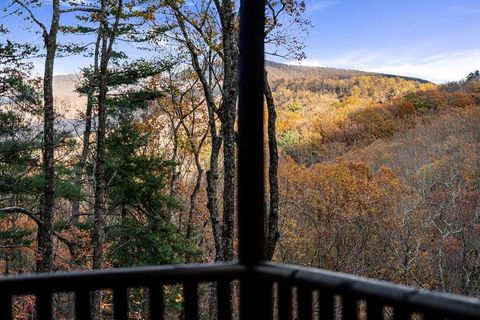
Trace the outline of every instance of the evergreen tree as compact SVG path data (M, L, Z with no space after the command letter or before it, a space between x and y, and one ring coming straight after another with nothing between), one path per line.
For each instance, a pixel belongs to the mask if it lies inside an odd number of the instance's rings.
M38 112L40 96L34 82L30 76L31 65L24 60L36 52L36 48L30 45L12 42L7 39L0 43L0 107L0 170L0 193L1 197L0 210L0 256L5 265L4 273L14 273L24 271L29 271L31 264L23 249L32 247L34 243L36 230L41 223L37 210L36 194L41 193L41 178L38 174L40 163L38 155L41 149L41 143L38 132L32 124L32 120L27 121L26 116L33 117L29 111ZM0 25L0 35L5 36L9 31Z
M159 74L171 66L166 62L138 60L111 69L108 76L109 95L106 100L107 126L105 175L107 179L107 214L113 222L107 229L109 248L107 256L111 263L116 266L155 265L182 262L186 252L193 250L170 220L168 215L169 209L179 205L176 200L169 196L167 185L171 162L148 151L150 133L146 127L142 125L142 117L147 109L162 93L146 87L144 83L151 77Z

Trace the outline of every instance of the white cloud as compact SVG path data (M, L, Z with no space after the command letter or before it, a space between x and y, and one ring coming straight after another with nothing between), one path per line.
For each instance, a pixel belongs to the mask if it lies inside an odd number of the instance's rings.
M319 66L361 70L375 72L394 74L405 76L417 77L439 83L450 81L456 81L466 77L470 72L480 68L480 49L472 49L470 50L458 51L429 55L419 55L399 56L394 53L378 51L374 52L358 51L353 51L347 54L328 59L309 59L299 62L290 62L290 64L298 64L310 66Z
M324 0L322 1L316 0L312 1L309 1L307 5L307 12L309 13L321 11L331 7L337 4L338 2L335 0Z
M476 14L480 13L480 7L478 6L459 5L455 5L447 8L447 12L451 14L458 14L467 15Z
M81 6L94 6L98 7L99 3L97 0L62 0L64 1L60 1L60 4L61 8L69 8ZM53 3L52 0L41 0L44 6L45 5L50 5L50 7Z

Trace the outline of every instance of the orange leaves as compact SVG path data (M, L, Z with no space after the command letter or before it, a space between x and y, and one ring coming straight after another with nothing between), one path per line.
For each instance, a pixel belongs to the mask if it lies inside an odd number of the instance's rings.
M340 98L329 102L329 110L305 102L313 94L303 87L321 91L327 83L313 85L313 81L303 80L279 83L283 101L287 106L293 100L302 102L301 110L282 110L279 117L281 127L298 135L295 146L284 150L298 162L290 158L282 159L280 166L281 205L280 209L282 238L277 258L289 263L296 263L402 282L411 285L421 284L427 288L438 288L442 282L457 291L461 272L478 268L477 258L462 258L462 254L478 246L480 218L478 207L480 201L478 133L480 110L480 101L475 94L461 91L444 92L429 84L417 86L407 82L403 88L396 87L402 80L388 79L389 99L374 101L364 97L377 97L374 87L380 83L378 79L357 77L349 92L337 82ZM439 268L445 269L445 279L440 279ZM412 92L401 98L397 98L405 92ZM288 90L293 92L289 99Z
M447 252L454 252L460 250L462 245L460 241L460 240L452 236L450 236L443 240L443 246Z
M455 92L449 96L449 105L455 108L463 108L474 105L476 104L475 95L463 92Z
M35 315L35 306L36 300L35 296L31 295L27 295L29 296L21 296L14 298L13 305L14 318L17 320L27 320L34 319Z
M323 215L338 214L347 218L361 215L367 212L371 212L370 208L374 207L380 200L379 183L387 180L399 183L393 172L383 169L374 175L365 163L346 161L340 161L331 165L318 164L309 168L296 164L290 159L286 159L280 165L280 177L282 181L284 197L293 201L303 207L305 206L311 208L314 215Z
M404 132L424 123L430 117L441 115L455 114L460 110L477 109L480 104L480 100L475 94L464 92L444 92L431 85L413 86L410 92L399 98L391 99L389 103L374 102L366 98L370 93L362 91L361 95L345 95L339 100L333 99L325 93L319 94L315 92L318 96L311 101L309 100L313 93L309 91L304 94L303 86L315 88L306 80L295 82L278 82L279 88L275 98L287 108L279 110L277 123L280 141L290 142L280 144L287 153L301 163L313 163L331 160L352 150L369 145L378 140L385 140L391 138L394 134ZM358 77L355 87L363 90L370 78ZM292 101L300 101L302 108L291 111ZM389 82L397 83L393 78ZM415 91L420 88L425 90Z
M298 113L290 111L280 111L278 112L279 118L276 124L276 128L278 133L281 134L288 131L293 130L304 118Z
M468 93L459 91L451 93L437 90L430 90L426 91L420 91L407 94L403 99L403 103L410 103L414 105L417 111L424 113L428 111L441 111L450 108L464 108L469 106L478 105L475 94Z
M415 113L415 106L410 102L403 102L397 105L398 111L398 116L401 118L406 118L414 115Z
M440 110L444 108L448 103L448 94L441 92L437 90L428 90L430 91L425 91L419 93L424 100L427 104L429 109Z
M55 262L56 268L62 270L83 269L87 269L91 267L91 256L92 252L91 241L91 234L89 230L80 228L71 224L69 224L66 228L56 233L57 243L57 249Z
M366 268L365 262L354 258L358 255L366 259L371 270L370 276L376 275L386 268L378 263L380 254L384 254L384 243L389 237L384 235L395 228L394 218L398 203L408 189L389 168L381 168L374 173L366 163L342 160L329 164L317 164L310 167L297 164L288 158L281 162L280 169L281 191L283 201L280 210L282 218L282 245L284 249L281 253L283 261L303 264L348 272L352 272L358 268Z

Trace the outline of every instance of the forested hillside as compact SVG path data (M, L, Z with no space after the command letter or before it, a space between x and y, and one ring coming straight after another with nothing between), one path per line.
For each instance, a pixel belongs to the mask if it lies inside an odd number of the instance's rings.
M479 164L480 114L477 77L473 73L466 82L459 83L454 90L449 90L453 84L436 87L430 85L403 93L383 103L365 101L370 95L358 95L358 105L337 105L337 101L319 117L305 116L303 109L309 105L299 105L294 111L288 104L285 111L279 111L281 121L283 114L287 125L283 134L289 134L280 166L282 233L278 255L280 260L389 280L423 288L477 296L479 288L478 229L480 221Z
M395 94L395 90L406 90L423 86L428 87L428 81L406 77L399 75L386 75L360 71L356 70L348 70L331 68L299 66L289 65L270 61L266 61L266 69L269 79L272 83L273 88L279 99L277 103L285 103L283 99L280 101L280 94L286 90L294 90L284 93L291 99L296 100L301 97L308 96L308 91L318 94L333 93L337 92L341 95L351 91L356 82L363 81L369 77L373 79L379 79L384 91L386 87L393 90L391 94ZM83 109L85 102L85 97L75 90L82 77L82 74L72 74L68 75L58 75L54 76L53 84L58 111L63 117L71 119L76 118ZM381 98L387 96L384 93L378 92ZM395 82L400 82L406 86L395 85ZM370 86L379 84L372 82ZM365 88L365 90L374 90L371 88ZM355 80L349 82L353 77Z
M352 70L324 67L301 66L293 64L286 64L266 60L266 68L268 72L270 81L285 80L289 81L292 80L310 80L335 79L339 80L362 76L375 76L391 78L400 78L407 80L416 81L422 83L427 83L428 81L421 79L403 76L404 75L396 75L375 73L357 70Z

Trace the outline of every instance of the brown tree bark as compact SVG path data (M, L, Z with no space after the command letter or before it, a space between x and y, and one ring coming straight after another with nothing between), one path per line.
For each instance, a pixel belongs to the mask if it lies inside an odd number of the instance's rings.
M191 149L194 156L195 163L197 174L195 185L193 190L190 196L190 206L188 216L186 232L186 237L187 241L192 241L193 225L193 217L198 205L198 197L202 183L204 172L200 159L202 147L204 143L208 133L206 130L197 145L195 142L194 132L195 128L192 126L191 132L187 127L183 119L181 123L184 129L189 140ZM185 257L186 263L193 262L189 253Z
M223 261L233 261L234 257L233 240L234 240L235 216L235 201L236 151L235 131L236 109L236 104L238 92L237 79L238 50L237 39L238 38L235 25L236 19L235 2L231 0L223 0L221 5L219 1L215 1L219 15L222 29L223 55L223 66L222 103L219 112L219 116L221 123L223 142L223 160L224 170L223 193L223 231L222 235L223 257Z
M118 0L115 12L115 19L111 28L108 26L108 4L106 0L102 0L101 3L101 44L99 76L97 106L98 116L98 120L96 146L95 188L94 223L92 234L93 250L93 269L102 269L104 264L104 250L103 248L105 239L104 228L104 221L106 213L107 185L105 173L106 139L106 133L107 115L106 104L108 88L108 69L114 43L118 34L118 28L123 8L123 0ZM93 319L100 319L100 314L101 294L97 291L92 296L92 310L91 315Z
M194 155L197 174L195 185L193 190L190 196L190 204L188 218L187 222L186 235L187 240L190 241L192 237L193 227L193 217L197 207L198 200L198 196L200 191L202 178L203 178L204 171L200 161L200 157L199 153L195 153ZM186 263L190 262L188 258Z
M206 173L207 181L207 207L209 211L210 220L215 247L215 261L220 261L224 260L222 240L222 226L220 222L218 204L219 155L222 144L222 137L218 134L217 123L217 108L215 98L213 93L213 89L211 72L208 71L210 67L204 68L200 62L199 52L193 43L188 32L186 24L186 19L182 14L177 5L173 1L170 5L177 22L185 44L190 55L193 68L201 83L204 94L207 107L208 117L208 123L211 142L211 152L209 162L209 169Z
M180 174L179 169L178 149L179 145L179 141L178 132L180 127L180 123L176 124L174 120L174 115L169 115L170 119L170 125L172 130L173 146L172 152L172 156L170 160L172 162L171 171L171 175L169 185L169 195L173 200L177 195L177 189L179 181ZM174 210L172 207L168 209L168 217L169 221L172 221ZM181 228L182 222L181 216L180 215L179 224L179 228Z
M97 83L98 73L98 62L101 38L99 31L96 42L94 53L94 64L92 76L89 80L89 86L87 96L87 102L85 116L85 127L83 135L82 151L79 160L76 165L75 170L74 186L81 192L83 176L87 160L88 154L90 150L90 140L92 125L92 121L94 98L95 90L98 85ZM74 224L79 224L79 218L80 200L75 198L72 202L71 222Z
M215 247L215 261L223 261L224 257L222 241L222 226L220 222L219 216L218 201L217 197L218 193L218 189L219 169L218 162L220 151L222 144L222 138L217 133L215 121L215 116L210 115L209 122L211 141L211 151L209 165L209 169L206 173L207 181L207 207L209 211L212 228ZM212 113L209 109L209 114Z
M103 248L104 236L103 227L106 208L106 193L105 162L106 124L107 117L105 104L108 90L107 86L108 56L106 50L102 54L99 81L98 108L98 121L96 145L95 187L94 223L94 227L93 231L92 240L94 244L93 263L93 269L101 269L103 266ZM105 44L103 49L106 49Z
M43 159L44 189L42 199L42 209L40 215L40 219L44 222L39 226L37 235L38 247L38 256L36 266L37 272L50 272L53 268L53 213L55 198L55 181L54 144L54 122L55 118L54 109L53 86L53 74L54 64L57 46L57 36L60 20L60 7L59 0L53 0L52 5L52 17L50 29L47 33L45 29L43 34L46 50L45 66L43 83L44 113L43 150Z
M104 221L106 210L106 203L107 189L105 171L105 161L106 123L107 117L105 104L108 90L107 85L108 60L107 47L107 39L105 33L102 36L102 49L99 76L99 92L97 100L98 116L98 121L96 141L96 157L95 172L94 219L92 234L93 255L92 260L92 265L93 269L102 269L104 262L104 251L103 249L105 237L104 230ZM100 308L102 297L100 290L92 293L92 303L91 316L93 320L101 319L101 312Z
M269 210L267 218L266 243L266 260L271 261L274 254L276 245L280 236L278 224L279 214L279 196L278 173L278 164L279 160L276 136L276 113L274 100L267 76L267 72L265 70L265 95L268 114L268 139L269 161L269 169L268 173L269 187Z
M55 202L55 136L54 125L55 117L53 87L53 75L55 58L57 50L57 37L60 25L60 17L62 13L78 11L89 12L97 12L97 9L87 7L62 10L60 7L60 0L52 0L51 3L52 12L49 29L39 20L32 10L32 3L19 0L12 0L13 3L21 7L21 9L28 17L27 19L38 26L41 30L44 44L46 50L45 63L43 82L43 98L44 102L43 111L44 121L42 157L43 163L44 186L40 204L41 210L39 214L40 223L38 228L37 237L37 241L38 253L36 261L36 268L37 272L50 272L53 268L53 223L54 215L53 211Z
M177 4L173 2L169 4L174 14L183 38L181 41L185 44L192 59L192 65L203 87L208 110L211 141L212 147L210 159L210 167L207 173L207 187L208 205L216 250L215 261L228 261L233 260L234 256L233 246L235 222L235 132L234 128L236 115L237 81L237 65L238 51L237 44L235 3L231 0L215 0L215 5L221 25L222 40L222 49L214 48L207 49L222 57L223 72L221 103L219 108L214 96L214 87L207 77L207 74L213 74L210 70L211 66L204 68L201 63L200 54L205 57L207 64L211 64L209 52L201 52L194 44L186 24L194 25L187 16L183 14ZM223 142L223 212L221 217L218 208L218 182L220 170L219 165L219 158ZM219 135L216 121L220 120L220 133ZM214 79L215 86L219 84L219 79ZM201 36L208 38L208 33ZM207 42L207 46L212 44Z

